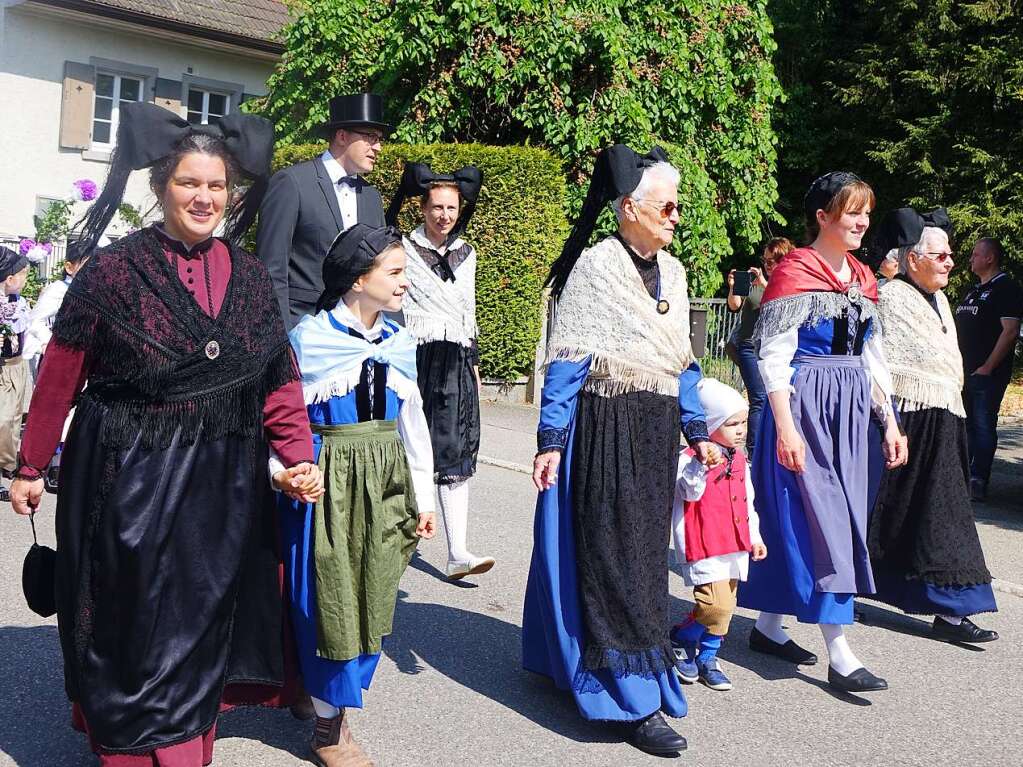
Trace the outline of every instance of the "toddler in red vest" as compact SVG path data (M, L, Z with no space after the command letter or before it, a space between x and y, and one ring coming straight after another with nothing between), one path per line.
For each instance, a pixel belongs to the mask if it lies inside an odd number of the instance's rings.
M678 471L672 525L675 550L687 584L694 587L694 609L684 622L672 628L671 639L679 662L678 673L683 682L692 683L698 680L715 690L729 690L733 686L721 670L716 657L736 606L736 583L747 578L750 553L756 562L766 557L767 551L761 539L746 456L739 447L745 439L749 405L739 392L716 379L703 378L698 387L700 401L705 411L710 439L722 449L726 461L708 470L689 448L682 451Z

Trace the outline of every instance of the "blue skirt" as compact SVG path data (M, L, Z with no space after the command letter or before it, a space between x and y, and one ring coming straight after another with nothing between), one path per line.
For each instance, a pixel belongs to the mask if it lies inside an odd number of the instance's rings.
M585 645L577 566L570 481L575 425L574 417L560 467L558 484L538 496L534 527L534 544L525 597L522 637L524 669L551 677L558 689L571 692L582 716L588 720L639 721L660 710L673 717L686 716L687 704L680 682L672 670L642 674L616 674L608 669L588 670L584 665ZM663 550L650 555L663 557Z
M798 429L807 446L806 471L800 476L780 466L776 458L777 426L771 408L764 408L753 464L755 504L760 520L760 532L768 551L767 559L750 563L748 580L738 586L738 604L746 608L792 616L806 623L852 624L855 592L868 593L874 591L866 545L869 464L868 447L869 411L869 377L860 357L797 357L794 381L793 414Z
M345 661L330 660L317 656L316 587L313 554L314 531L313 524L314 505L295 502L280 493L279 504L286 575L286 587L289 591L290 610L304 686L310 695L337 707L363 708L362 691L369 688L380 657L379 653L367 654Z

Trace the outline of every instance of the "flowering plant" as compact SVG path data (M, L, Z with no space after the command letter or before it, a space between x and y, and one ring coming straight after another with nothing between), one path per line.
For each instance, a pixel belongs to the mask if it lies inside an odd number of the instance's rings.
M23 238L19 244L19 250L20 254L26 257L31 263L39 263L52 253L52 244L48 242L38 242L29 238Z
M92 181L88 179L81 179L74 182L72 186L72 198L78 202L86 202L94 200L98 194L98 189L96 184Z

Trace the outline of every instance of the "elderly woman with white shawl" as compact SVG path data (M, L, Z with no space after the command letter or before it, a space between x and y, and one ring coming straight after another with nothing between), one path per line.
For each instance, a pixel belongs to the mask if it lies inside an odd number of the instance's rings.
M665 550L669 532L681 433L704 464L715 465L722 460L719 449L709 442L705 417L696 388L701 376L689 343L687 282L684 266L665 251L678 221L678 174L658 147L642 157L624 145L614 145L599 154L582 211L548 279L557 306L549 342L533 478L539 493L534 528L534 545L523 614L523 666L551 678L558 688L571 692L583 718L619 723L633 746L653 754L676 754L687 742L666 723L661 712L677 718L686 715L686 700L674 671L675 657L668 635L669 599ZM598 214L612 200L619 220L618 232L587 248Z
M884 473L869 528L868 544L877 590L871 597L913 614L933 615L932 636L951 642L988 642L999 638L994 631L981 629L970 620L970 615L997 610L970 503L964 405L962 399L963 369L953 316L943 291L954 262L947 233L951 226L944 208L922 215L908 207L892 211L884 221L876 244L890 259L897 255L900 273L880 289L879 304L885 354L892 374L896 402L911 450L906 466Z

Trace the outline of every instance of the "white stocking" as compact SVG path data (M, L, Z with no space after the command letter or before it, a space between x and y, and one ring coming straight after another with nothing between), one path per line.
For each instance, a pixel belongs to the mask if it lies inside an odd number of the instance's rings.
M851 650L844 634L843 626L838 624L820 624L820 630L825 640L828 653L830 666L841 675L846 676L857 669L864 666Z
M790 640L782 625L783 616L779 614L765 612L761 612L756 620L755 627L764 635L769 639L779 644L784 644Z
M310 696L313 707L318 718L331 719L335 718L341 713L341 709L313 696Z
M468 480L452 484L438 485L437 491L438 502L443 518L448 548L448 561L453 562L469 562L473 556L467 548L467 534L469 506Z

